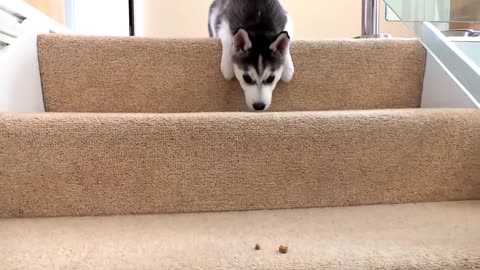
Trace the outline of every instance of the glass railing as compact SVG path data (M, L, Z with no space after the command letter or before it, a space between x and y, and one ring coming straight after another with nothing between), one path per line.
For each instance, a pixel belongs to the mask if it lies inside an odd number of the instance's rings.
M480 4L480 0L385 0L385 1L390 9L386 18L396 18L389 16L393 15L389 12L392 11L400 18L405 21L412 22L421 22L425 21L436 22L467 22L474 23L479 20Z
M402 21L411 30L427 49L457 80L471 95L478 102L480 102L480 0L384 0L386 4L386 19L389 21Z

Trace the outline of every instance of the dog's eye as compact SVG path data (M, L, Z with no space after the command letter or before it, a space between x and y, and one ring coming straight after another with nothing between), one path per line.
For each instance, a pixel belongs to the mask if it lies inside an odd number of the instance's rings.
M245 74L244 76L243 74L243 78L246 83L251 85L254 84L255 84L255 82L249 75Z
M269 76L265 81L265 83L270 84L274 82L275 78L275 76L273 75Z

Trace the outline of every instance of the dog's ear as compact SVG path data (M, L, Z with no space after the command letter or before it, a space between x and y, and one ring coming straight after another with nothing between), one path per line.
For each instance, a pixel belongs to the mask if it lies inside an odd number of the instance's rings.
M235 52L236 53L249 50L252 46L252 43L249 36L247 31L243 28L239 28L235 33L233 39L233 44Z
M270 48L274 53L278 53L282 55L285 55L289 47L290 41L290 37L288 33L289 32L283 31L277 35L273 43L271 43Z

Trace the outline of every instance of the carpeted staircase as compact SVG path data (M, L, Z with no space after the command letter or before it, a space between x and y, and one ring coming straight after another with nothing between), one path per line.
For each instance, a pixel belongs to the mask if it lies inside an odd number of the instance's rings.
M219 70L220 46L216 40L168 40L50 35L38 37L38 56L46 113L5 113L0 115L0 269L384 269L480 269L480 111L473 109L420 108L426 51L416 40L343 40L307 42L297 41L291 46L297 73L292 83L278 85L270 112L248 113L240 87L236 83L223 80ZM278 252L278 245L287 245L290 251L285 255Z

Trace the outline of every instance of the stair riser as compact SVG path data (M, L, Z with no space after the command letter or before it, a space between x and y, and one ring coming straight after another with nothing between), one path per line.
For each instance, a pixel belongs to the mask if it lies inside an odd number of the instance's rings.
M52 112L150 112L154 113L183 112L241 111L247 108L239 82L223 80L220 70L221 45L217 40L163 40L136 38L107 38L47 35L39 37L38 44L39 61L46 109ZM295 79L289 84L280 83L274 94L272 111L301 111L406 108L418 108L420 103L425 65L425 50L417 40L384 40L380 41L356 40L307 42L300 41L292 43L292 56L295 63Z
M104 215L291 208L390 203L480 199L480 145L478 140L480 132L480 116L478 111L413 111L400 111L261 114L122 115L68 114L4 115L0 117L0 213L0 217Z

